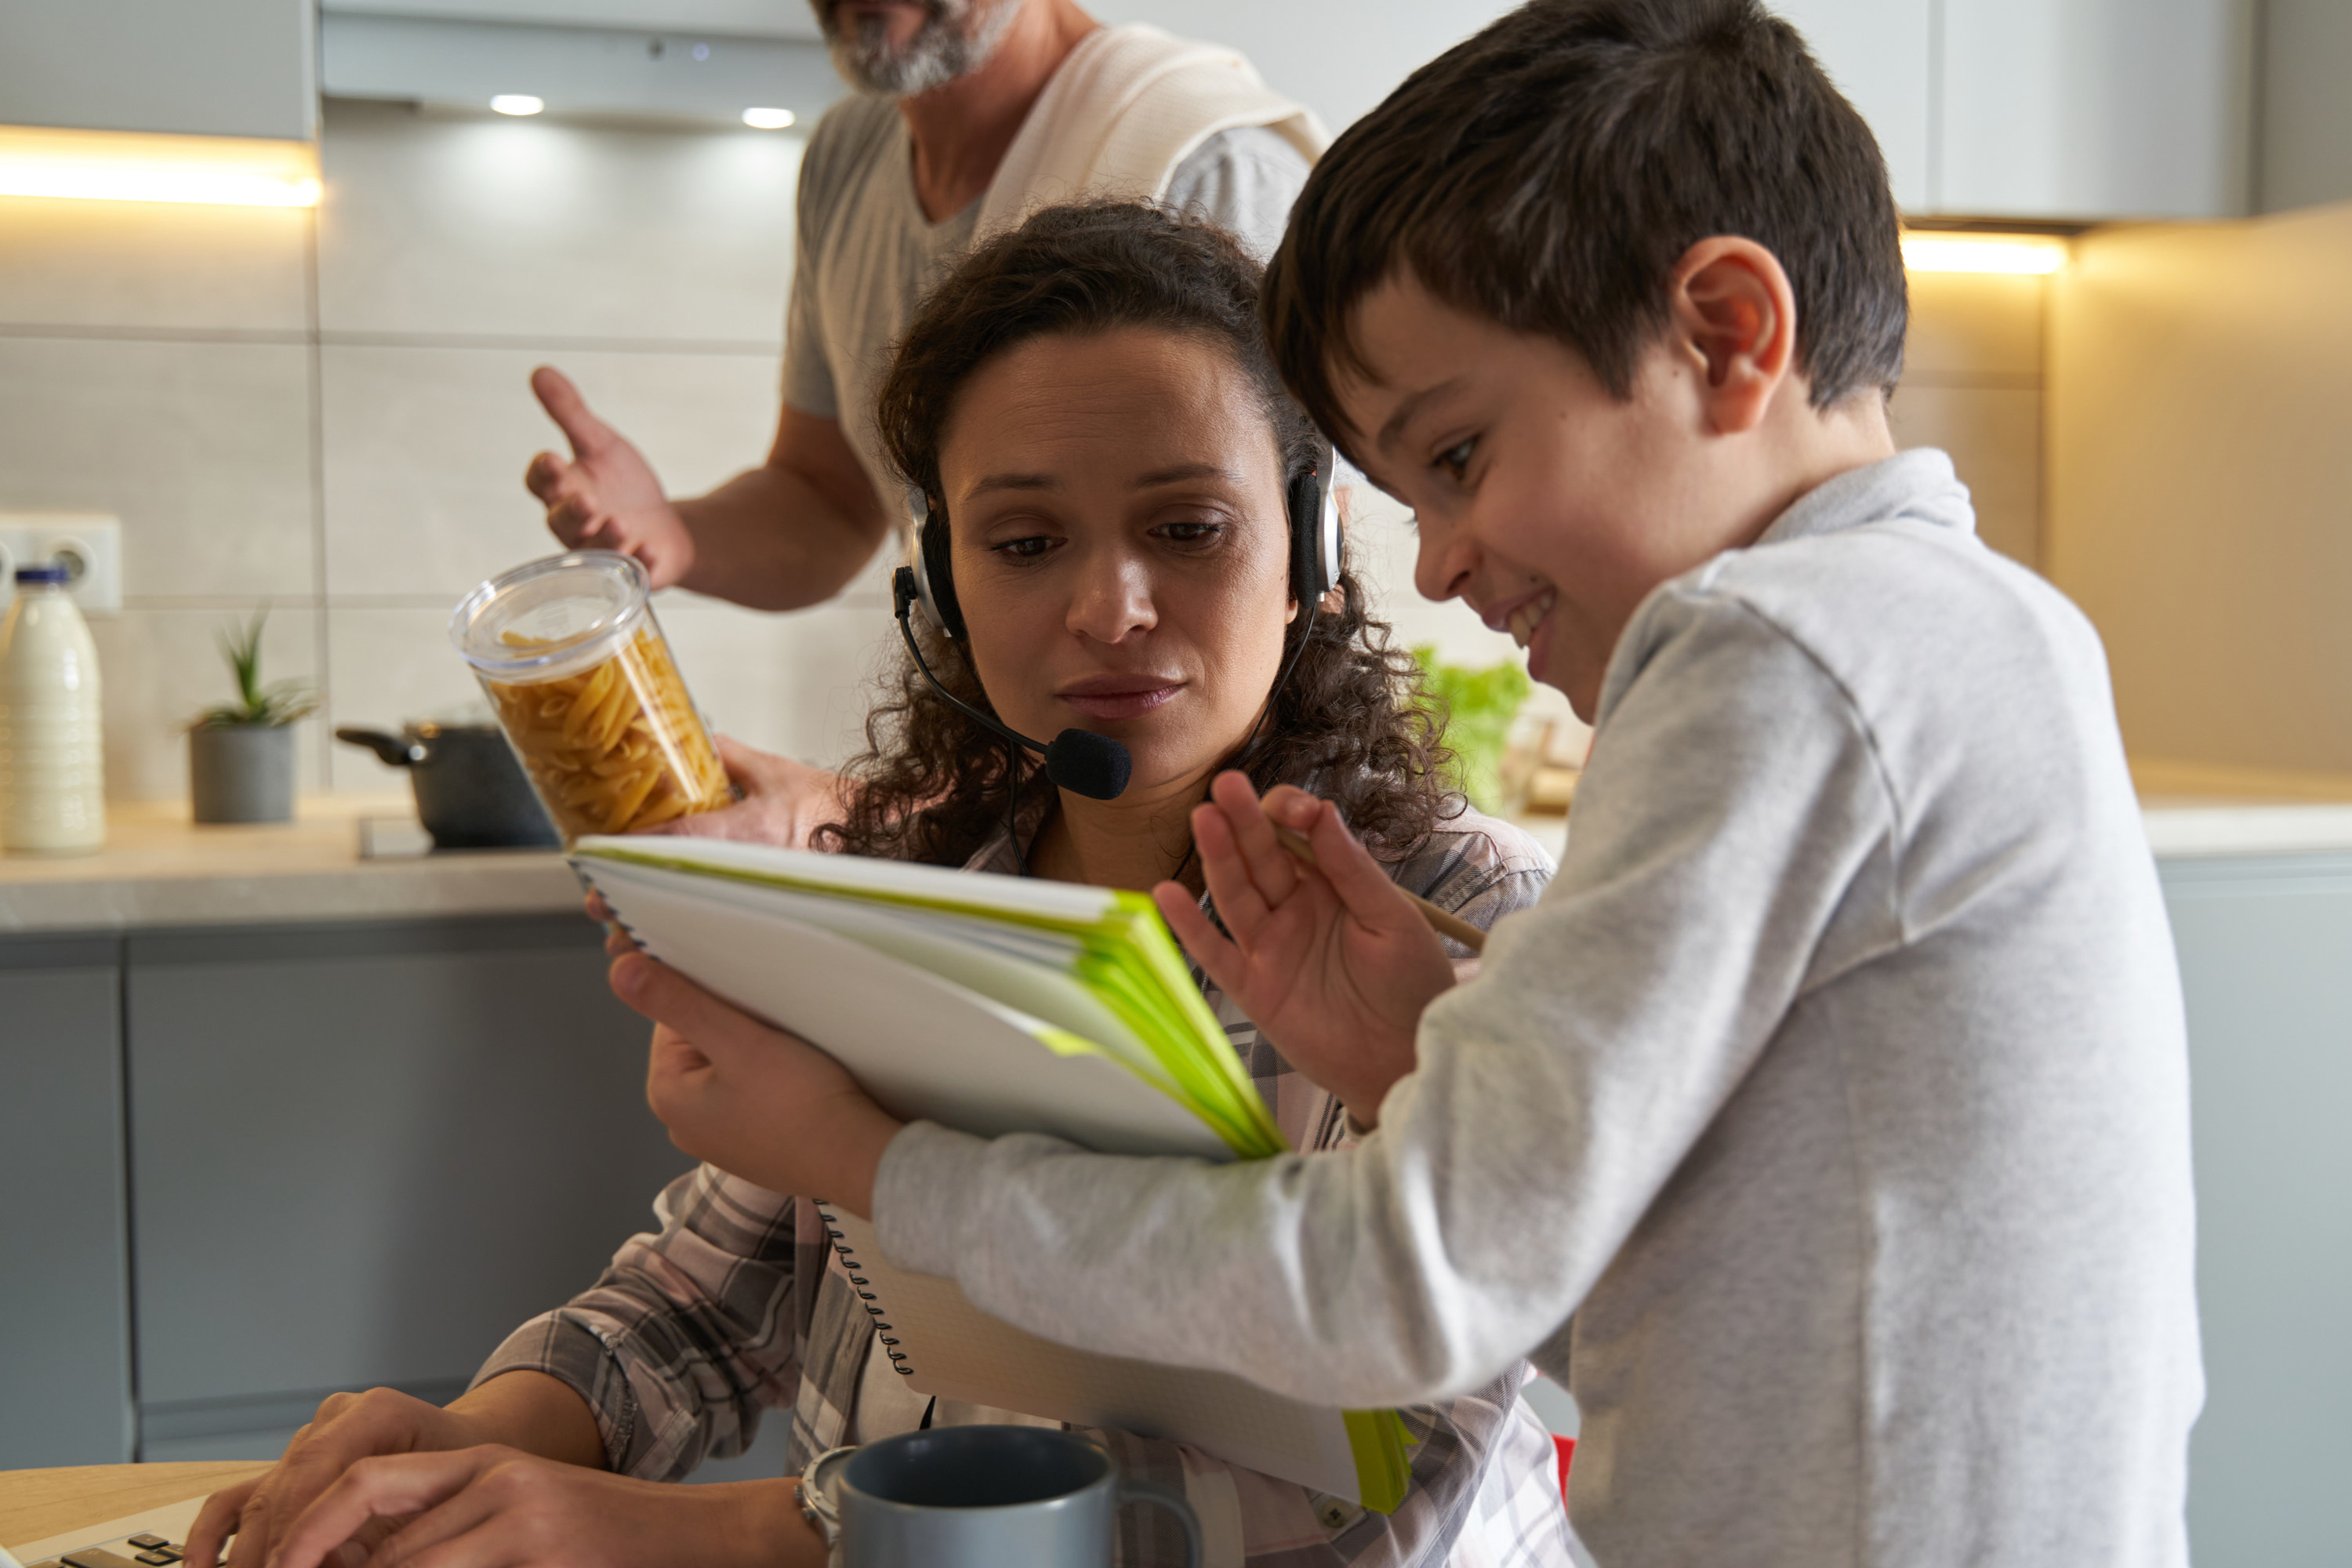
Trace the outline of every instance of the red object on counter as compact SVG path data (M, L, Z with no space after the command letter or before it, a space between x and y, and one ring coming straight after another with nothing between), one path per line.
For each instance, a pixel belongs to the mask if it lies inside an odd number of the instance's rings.
M1559 1480L1563 1495L1566 1495L1568 1481L1576 1439L1555 1435L1554 1441L1556 1446Z

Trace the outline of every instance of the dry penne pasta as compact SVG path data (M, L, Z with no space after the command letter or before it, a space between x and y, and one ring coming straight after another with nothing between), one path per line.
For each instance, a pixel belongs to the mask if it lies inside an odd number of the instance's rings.
M730 784L662 639L649 627L641 627L634 637L591 668L552 679L526 683L483 679L504 728L566 841L586 835L626 833L730 803ZM499 640L511 648L546 645L509 630Z

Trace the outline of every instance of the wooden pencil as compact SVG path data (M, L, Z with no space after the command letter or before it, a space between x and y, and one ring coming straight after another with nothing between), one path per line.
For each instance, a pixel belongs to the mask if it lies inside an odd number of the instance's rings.
M1451 939L1475 953L1482 953L1486 932L1416 894L1406 891L1405 896L1415 905L1433 930L1442 936ZM1294 830L1275 824L1276 837L1283 848L1310 866L1318 865L1313 847L1307 837Z

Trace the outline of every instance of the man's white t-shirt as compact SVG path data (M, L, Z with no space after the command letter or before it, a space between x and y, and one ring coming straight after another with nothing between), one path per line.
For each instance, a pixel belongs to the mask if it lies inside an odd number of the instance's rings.
M933 224L923 213L914 187L911 140L893 100L860 94L835 105L817 125L803 156L798 186L796 253L786 331L782 400L799 413L836 419L891 513L898 487L875 432L872 404L890 355L924 294L971 247L982 201ZM1310 166L1297 146L1274 129L1249 126L1213 134L1178 164L1159 199L1175 209L1200 213L1232 231L1261 260L1276 246Z

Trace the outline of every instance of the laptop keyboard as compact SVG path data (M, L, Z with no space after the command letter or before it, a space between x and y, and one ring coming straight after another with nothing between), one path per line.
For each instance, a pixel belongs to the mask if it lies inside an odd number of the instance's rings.
M104 1545L82 1549L31 1564L26 1568L138 1568L138 1564L154 1568L181 1563L184 1555L184 1547L156 1534L138 1534Z

